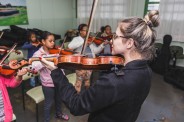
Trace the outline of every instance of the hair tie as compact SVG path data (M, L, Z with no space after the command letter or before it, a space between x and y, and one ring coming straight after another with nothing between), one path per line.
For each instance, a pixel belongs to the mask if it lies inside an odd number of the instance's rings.
M145 21L145 22L149 27L153 27L153 24L149 19L147 14L143 20Z
M150 20L146 22L149 27L153 27L153 25L151 21Z

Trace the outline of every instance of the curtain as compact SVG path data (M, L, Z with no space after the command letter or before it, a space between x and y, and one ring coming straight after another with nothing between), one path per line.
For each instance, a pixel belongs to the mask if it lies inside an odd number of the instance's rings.
M131 15L133 6L132 5L132 1L136 1L134 0L98 0L98 4L95 13L95 15L93 20L91 32L99 32L101 26L110 25L112 29L114 32L117 27L119 21L123 19L123 18ZM92 6L93 0L78 0L77 3L78 8L77 11L78 15L77 19L77 23L78 25L82 23L86 23L87 24L89 19Z
M160 22L161 22L159 27L158 28L158 32L157 36L159 40L160 39L163 40L163 36L166 34L168 34L172 35L174 41L184 42L184 0L161 0L160 3L159 9L160 15Z

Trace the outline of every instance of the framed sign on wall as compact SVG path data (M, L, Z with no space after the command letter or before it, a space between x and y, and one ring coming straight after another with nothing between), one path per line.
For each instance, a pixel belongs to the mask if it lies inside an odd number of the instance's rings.
M26 0L0 0L0 26L17 25L27 25L28 23L27 8L26 4Z

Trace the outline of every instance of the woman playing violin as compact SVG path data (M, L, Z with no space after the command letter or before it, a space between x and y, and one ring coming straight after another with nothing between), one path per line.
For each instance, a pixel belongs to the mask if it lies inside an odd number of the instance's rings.
M83 43L84 45L84 40L87 34L87 30L88 28L86 24L81 24L78 26L79 36L73 38L73 40L68 44L68 48L80 53L82 49ZM78 92L80 92L83 81L85 85L84 85L87 89L90 85L90 81L89 81L92 71L88 70L76 70L77 78L75 85L75 87ZM94 55L100 53L104 48L104 47L108 42L106 41L98 46L96 44L91 41L87 43L89 44L88 45L86 49L84 54L88 56L89 57L94 57Z
M112 55L118 54L123 55L125 59L124 66L122 69L118 69L114 71L103 72L93 86L77 95L76 91L59 68L52 71L51 76L58 88L60 93L60 97L69 108L71 113L77 116L86 114L90 113L88 120L90 122L135 122L140 112L141 107L144 101L148 95L150 89L151 75L152 74L147 62L149 60L153 58L154 52L154 43L156 39L156 33L153 27L157 27L159 24L159 11L150 11L145 17L144 19L136 17L128 18L123 20L119 23L114 36L111 42L112 44Z
M24 43L24 46L23 44L22 49L26 49L28 52L27 57L28 59L32 57L35 52L41 47L40 44L40 43L36 37L36 34L33 32L29 32L28 35L28 41ZM30 80L30 84L33 88L35 85L35 77L31 77Z

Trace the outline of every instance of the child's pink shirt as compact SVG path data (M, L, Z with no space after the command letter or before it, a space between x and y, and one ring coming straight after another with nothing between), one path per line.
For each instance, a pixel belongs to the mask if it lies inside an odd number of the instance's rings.
M0 90L2 91L2 95L4 104L5 120L4 122L11 122L12 120L13 115L13 111L9 97L8 92L6 87L15 87L19 85L20 85L21 82L18 82L16 81L14 76L13 76L6 78L0 75Z

